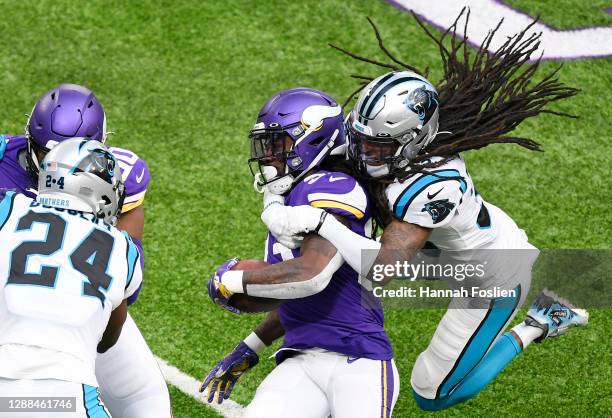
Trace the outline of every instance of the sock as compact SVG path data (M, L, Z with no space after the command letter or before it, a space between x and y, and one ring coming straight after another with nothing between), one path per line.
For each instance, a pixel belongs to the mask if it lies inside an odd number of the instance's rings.
M522 343L523 350L529 345L529 344L542 335L543 330L534 326L527 325L527 324L523 322L513 327L511 331L519 337Z

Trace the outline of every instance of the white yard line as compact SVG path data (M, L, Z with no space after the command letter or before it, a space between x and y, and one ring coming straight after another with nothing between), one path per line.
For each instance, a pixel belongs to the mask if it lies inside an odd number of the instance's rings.
M489 50L497 49L505 40L532 22L533 18L518 10L498 0L437 0L433 1L413 0L387 0L388 2L405 10L412 10L419 15L425 18L428 23L443 30L450 26L464 6L470 7L471 12L468 33L471 42L480 45L490 29L494 27L500 19L504 17L504 22L490 45ZM612 27L591 27L561 30L538 22L530 32L542 32L541 45L539 50L531 56L536 59L542 51L544 59L559 59L563 60L598 57L604 57L612 55ZM462 36L464 18L459 25L458 31Z
M244 407L231 399L226 400L220 405L215 402L211 404L207 403L204 395L198 392L201 382L169 364L164 360L156 356L157 361L166 381L180 390L187 395L212 408L221 415L226 418L241 418L243 415Z

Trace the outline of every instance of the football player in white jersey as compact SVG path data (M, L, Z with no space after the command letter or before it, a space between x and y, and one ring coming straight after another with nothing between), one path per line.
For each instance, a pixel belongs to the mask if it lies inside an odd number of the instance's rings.
M49 151L40 167L37 200L12 191L2 190L0 204L0 242L6 243L0 249L0 393L14 400L12 408L21 408L4 416L26 416L101 417L110 416L99 396L95 368L96 354L106 352L118 339L127 314L127 300L140 286L142 279L139 250L128 235L114 227L123 201L124 187L117 160L101 142L83 138L74 138L62 142ZM66 398L51 405L62 407L61 414L48 411L49 404L40 404L38 413L18 401L25 397Z
M335 246L348 264L372 280L372 265L392 265L410 259L429 241L442 250L475 254L486 265L484 277L478 282L479 291L506 291L507 297L490 297L453 298L427 349L418 356L411 378L414 397L420 408L427 410L441 410L474 397L530 343L561 334L570 327L587 323L589 314L550 294L541 294L530 310L526 319L508 332L504 331L524 301L531 282L531 269L539 251L528 242L525 232L502 210L483 200L476 190L462 158L456 151L471 143L475 149L494 142L517 142L522 145L530 144L519 137L514 141L502 136L529 115L529 100L516 102L521 106L512 110L513 120L505 112L494 109L481 115L484 122L489 116L498 118L486 142L480 142L484 136L465 134L443 137L438 130L442 104L436 88L425 78L411 71L394 71L372 80L362 91L347 121L351 144L351 157L371 184L371 193L378 207L378 221L385 227L380 241L366 239L355 234L321 210L310 206L290 207L270 205L262 216L271 232L285 242L298 238L297 233L316 231ZM486 100L459 108L470 121L470 111L477 116ZM523 88L524 97L530 98L531 90ZM544 91L545 97L551 98L556 93ZM457 281L450 280L451 287L457 287Z
M15 190L29 197L36 198L39 163L53 146L73 137L85 137L105 143L107 136L105 110L93 92L84 86L73 84L60 84L47 92L36 102L28 119L24 135L0 135L0 188ZM120 339L111 349L99 355L96 361L96 375L105 404L116 418L147 418L153 415L160 418L170 418L171 412L169 393L163 376L151 351L136 324L128 312ZM140 251L140 263L144 270L143 232L144 228L144 201L150 180L150 175L146 162L129 149L110 147L110 151L117 160L125 187L125 196L116 228L128 233ZM139 288L128 300L128 306L136 301L140 292Z

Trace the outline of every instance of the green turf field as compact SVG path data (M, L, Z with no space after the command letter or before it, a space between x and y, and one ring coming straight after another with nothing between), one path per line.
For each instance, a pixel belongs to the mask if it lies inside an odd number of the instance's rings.
M228 257L257 258L263 256L264 226L259 222L260 196L253 191L246 161L249 152L247 134L262 103L276 91L295 86L312 86L327 91L342 101L355 87L348 73L379 74L376 69L349 60L325 46L332 41L369 55L381 57L364 16L374 17L391 49L418 67L430 66L433 82L441 75L438 53L409 15L381 1L263 1L202 2L197 0L126 2L48 0L27 2L3 2L0 26L0 118L3 132L21 133L27 113L39 95L60 82L82 83L95 91L107 110L109 129L115 132L108 142L134 150L148 162L153 179L146 199L146 285L132 313L155 354L192 376L199 379L258 323L260 316L234 317L210 303L203 287L213 269ZM555 108L581 115L576 121L546 115L526 122L518 132L544 143L545 153L534 153L511 146L497 146L465 155L472 175L483 197L508 212L540 248L611 248L610 175L612 164L609 93L612 80L609 58L566 62L560 76L565 82L582 90L582 94ZM595 310L589 327L540 345L532 344L476 399L443 412L437 416L531 415L536 416L610 416L612 412L612 355L610 310ZM409 376L417 354L425 348L443 312L439 310L389 311L386 324L395 348L402 386L394 417L423 415L412 399ZM603 0L586 7L579 0L512 1L532 14L542 13L542 21L562 28L612 24L612 17L602 12ZM236 387L231 398L244 405L249 402L257 385L274 366L267 349L259 366ZM178 418L218 416L208 408L173 388L174 414ZM557 64L547 63L542 66L549 71Z

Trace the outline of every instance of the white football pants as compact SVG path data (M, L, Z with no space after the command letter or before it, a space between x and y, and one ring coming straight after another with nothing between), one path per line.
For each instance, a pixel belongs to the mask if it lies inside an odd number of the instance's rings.
M363 358L354 358L321 349L315 348L301 351L298 355L288 358L275 368L260 384L252 401L246 409L244 418L325 418L331 415L334 418L390 418L399 393L399 376L393 360L382 361Z
M485 298L452 298L447 311L440 322L427 348L418 357L412 371L411 382L413 390L422 397L428 399L437 399L450 394L477 365L503 333L524 302L531 286L531 269L540 252L528 242L526 234L514 222L511 218L498 208L488 205L492 218L492 227L497 229L496 240L474 252L487 257L485 271L495 273L477 285L481 289L486 290L490 289L515 290L517 294L513 297L491 299ZM450 288L457 288L458 284L450 280Z
M114 418L171 418L171 407L168 389L160 369L151 351L132 318L128 313L118 342L105 353L99 354L96 360L96 377L99 383L101 396Z

